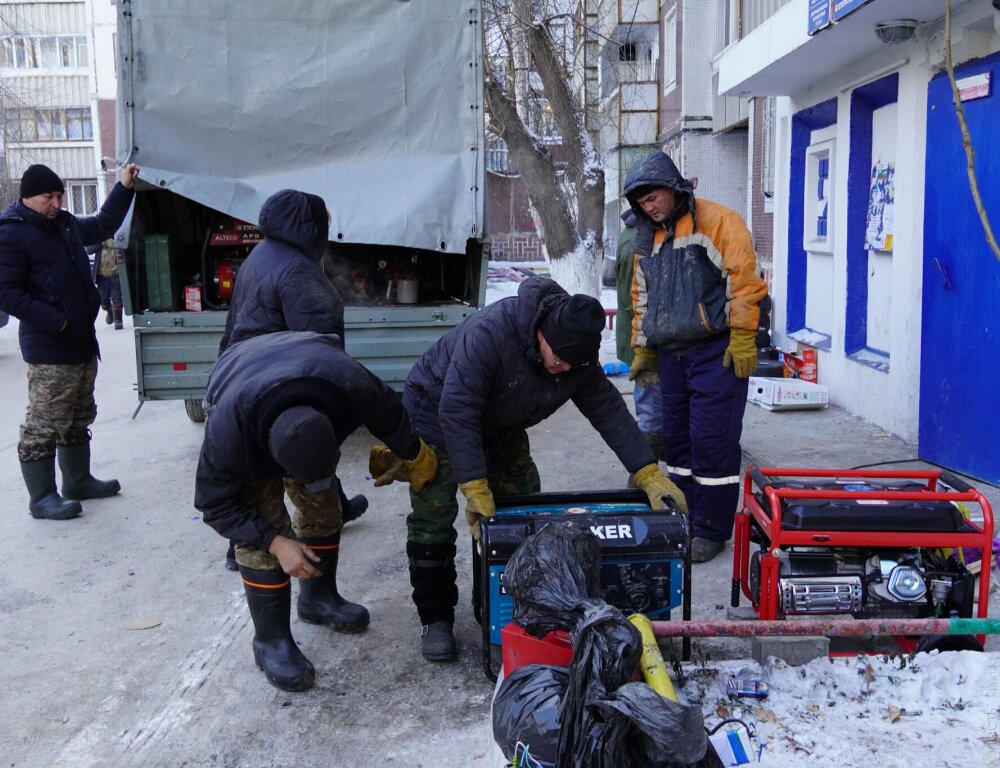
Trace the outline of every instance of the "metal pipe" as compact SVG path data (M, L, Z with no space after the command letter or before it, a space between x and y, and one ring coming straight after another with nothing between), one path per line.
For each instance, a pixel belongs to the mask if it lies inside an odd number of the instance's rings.
M780 620L759 620L728 621L716 620L683 622L667 621L651 621L656 637L727 637L794 636L857 637L913 635L973 635L1000 634L1000 619L990 618L972 618L944 619L926 618L928 619L852 620L807 619L786 621Z

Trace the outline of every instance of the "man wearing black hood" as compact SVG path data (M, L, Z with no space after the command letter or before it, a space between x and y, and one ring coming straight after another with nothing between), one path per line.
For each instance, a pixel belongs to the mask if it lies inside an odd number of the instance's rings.
M301 579L297 607L299 619L349 633L362 632L370 623L366 607L343 599L337 585L341 521L335 495L341 443L362 424L403 458L408 480L418 489L435 475L435 455L416 435L396 392L343 351L341 340L335 335L283 332L257 336L228 347L214 366L205 399L206 425L197 471L194 502L208 525L237 545L236 555L255 632L253 647L255 661L272 684L284 690L304 690L314 685L314 667L296 645L290 630L291 576ZM291 518L283 502L286 486L298 501Z
M657 469L656 460L616 388L608 381L598 360L605 315L597 299L579 294L571 296L552 280L535 276L521 283L516 297L502 299L472 315L433 344L415 364L405 382L403 402L419 435L438 455L438 474L422 491L411 487L411 513L407 519L410 578L422 630L422 654L430 661L447 661L458 657L452 626L458 596L454 561L457 535L454 524L458 511L456 493L459 489L466 498L466 519L473 536L478 539L480 519L495 515L494 493L527 493L540 491L539 473L530 455L527 429L542 421L571 399L647 494L654 509L663 509L666 497L686 511L683 494ZM376 485L391 481L380 476L378 445L371 455Z
M657 150L633 164L626 178L624 193L637 219L634 253L632 345L635 351L629 378L645 385L659 384L662 393L664 456L669 472L689 499L692 536L691 557L696 563L710 560L721 552L731 534L739 496L741 455L740 440L749 377L756 366L759 303L767 293L766 283L760 278L751 235L739 214L719 204L695 198L693 185L682 176L669 156Z
M319 196L286 188L270 196L262 205L258 221L264 240L256 246L239 269L220 347L220 354L229 346L258 335L283 331L308 331L344 337L344 306L342 298L323 272L321 264L328 246L329 215L324 201ZM348 500L338 480L339 504L343 523L356 519L366 511L369 501L360 494ZM231 544L226 559L226 567L236 571L235 548ZM289 487L289 497L297 504L294 488Z

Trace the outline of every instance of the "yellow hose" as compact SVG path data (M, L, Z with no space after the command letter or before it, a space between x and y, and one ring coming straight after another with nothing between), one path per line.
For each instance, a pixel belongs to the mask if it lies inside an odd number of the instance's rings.
M642 638L643 648L640 663L645 681L655 692L677 703L678 699L663 658L656 640L650 620L644 615L640 613L630 615L628 620L638 629Z

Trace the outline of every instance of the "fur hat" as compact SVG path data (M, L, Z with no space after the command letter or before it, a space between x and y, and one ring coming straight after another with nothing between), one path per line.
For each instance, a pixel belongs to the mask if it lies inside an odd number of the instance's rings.
M64 194L65 188L63 182L56 173L46 166L41 164L36 164L28 167L22 176L20 182L20 198L24 199L43 194L56 192Z
M542 335L557 357L573 366L587 365L598 361L602 333L606 320L603 307L597 299L583 294L575 294L553 307L543 319L539 327Z

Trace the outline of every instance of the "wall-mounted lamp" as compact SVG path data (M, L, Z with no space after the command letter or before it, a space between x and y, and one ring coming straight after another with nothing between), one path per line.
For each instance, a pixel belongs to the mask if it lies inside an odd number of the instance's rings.
M897 44L908 41L914 38L919 25L918 22L912 19L898 19L877 23L874 29L877 36L882 43L888 45Z

